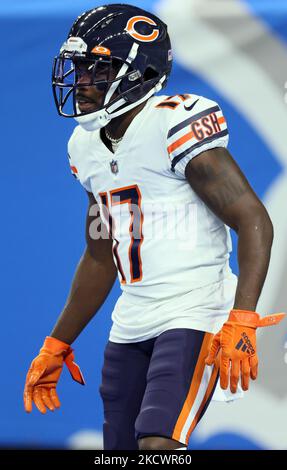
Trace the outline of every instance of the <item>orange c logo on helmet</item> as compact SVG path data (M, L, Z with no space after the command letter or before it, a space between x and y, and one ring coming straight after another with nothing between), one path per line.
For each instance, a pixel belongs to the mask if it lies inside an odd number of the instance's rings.
M111 53L110 49L100 46L95 46L92 50L91 52L96 54L103 55L111 55Z
M154 29L152 33L148 35L144 35L139 33L135 30L135 27L136 23L140 22L144 22L154 26L158 26L157 25L152 19L145 16L135 16L131 18L130 18L125 29L129 35L133 37L133 38L143 42L150 42L154 41L158 38L159 34L159 30L158 29Z

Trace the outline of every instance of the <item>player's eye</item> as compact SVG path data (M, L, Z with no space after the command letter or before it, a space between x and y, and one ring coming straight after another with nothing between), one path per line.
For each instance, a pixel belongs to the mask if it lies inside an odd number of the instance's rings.
M95 84L98 90L104 92L106 91L108 86L107 82L101 81L103 82L96 82Z
M76 63L75 64L75 69L78 76L78 77L82 77L84 75L90 75L90 77L93 73L94 65L94 63L84 63L78 62Z
M109 73L109 69L110 69L109 65L105 63L98 62L95 69L95 74L98 75L106 75Z

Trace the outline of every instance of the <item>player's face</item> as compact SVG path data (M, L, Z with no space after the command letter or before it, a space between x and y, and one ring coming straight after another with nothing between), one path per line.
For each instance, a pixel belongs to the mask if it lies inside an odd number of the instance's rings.
M104 97L110 85L106 82L114 80L118 72L118 67L112 66L105 62L97 62L97 65L93 62L79 62L74 65L76 65L77 81L76 100L80 111L86 113L95 112L103 106Z

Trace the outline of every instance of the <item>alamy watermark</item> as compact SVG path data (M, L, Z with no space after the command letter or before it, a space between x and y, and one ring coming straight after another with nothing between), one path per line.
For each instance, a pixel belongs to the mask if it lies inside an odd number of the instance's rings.
M183 202L171 204L163 203L147 203L140 205L131 202L123 203L119 200L113 202L113 206L109 208L102 204L96 204L90 207L89 215L92 219L89 228L89 235L93 240L111 238L119 239L124 236L128 235L135 240L177 240L185 248L191 248L195 246L197 241L197 204Z

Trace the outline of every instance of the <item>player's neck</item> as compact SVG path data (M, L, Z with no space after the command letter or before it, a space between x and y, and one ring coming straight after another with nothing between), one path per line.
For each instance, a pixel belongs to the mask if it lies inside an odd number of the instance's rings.
M135 117L144 107L146 103L147 102L144 102L130 111L124 114L123 115L113 119L106 127L109 134L112 138L117 139L121 138L125 133L127 129Z

